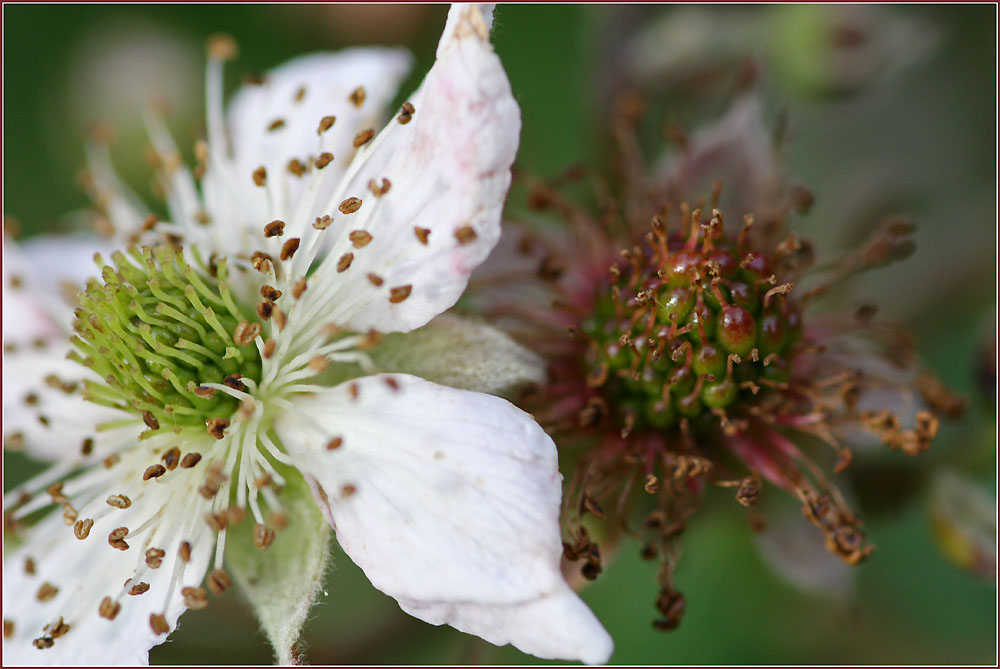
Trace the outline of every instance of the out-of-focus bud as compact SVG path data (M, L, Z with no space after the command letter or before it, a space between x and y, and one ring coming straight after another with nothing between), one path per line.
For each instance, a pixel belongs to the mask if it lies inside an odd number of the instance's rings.
M904 68L928 56L940 42L940 35L927 21L891 8L872 5L776 5L771 8L771 23L768 37L769 61L775 70L792 89L805 96L818 96L850 94L865 86L881 83Z
M938 546L948 559L961 568L985 579L995 579L996 573L997 522L995 498L973 481L953 471L943 471L932 480L930 504L931 521Z

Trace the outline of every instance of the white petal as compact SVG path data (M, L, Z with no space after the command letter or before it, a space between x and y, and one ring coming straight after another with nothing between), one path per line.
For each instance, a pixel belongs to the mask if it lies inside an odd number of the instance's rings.
M447 623L498 644L507 643L542 657L604 662L611 653L611 640L592 613L564 582L559 569L561 550L559 519L561 484L554 443L527 415L500 398L448 388L406 375L366 377L295 401L294 409L276 420L276 430L290 455L309 480L322 510L327 514L345 551L363 570L376 587L397 599L405 610L434 624ZM336 436L343 440L337 449L327 447Z
M177 470L164 478L142 481L142 471L149 463L146 448L125 457L112 471L99 467L79 477L89 492L69 495L81 518L96 519L87 539L78 540L57 509L25 533L24 542L15 548L15 535L4 533L8 550L3 559L3 617L14 624L13 635L3 642L3 664L12 664L147 664L149 648L166 640L167 635L155 634L150 627L150 614L164 614L172 631L185 608L180 588L201 584L212 552L211 532L200 516L207 504L195 491L202 473L195 470ZM135 533L152 516L159 520L136 537L125 537L129 550L121 551L109 545L108 534L117 527L127 527ZM36 649L31 642L47 633L43 628L61 618L71 628L48 649ZM180 573L173 589L169 588L181 540L189 540L193 548L190 561ZM111 622L98 614L103 597L119 598L121 610ZM149 569L143 559L148 548L160 548L166 552L160 568ZM132 505L125 509L109 507L104 501L109 494L127 494ZM40 601L37 594L45 582L59 589L51 599ZM150 589L140 595L127 594L136 583L147 583ZM25 562L29 556L34 563L34 574L26 573ZM64 489L77 485L71 478Z
M73 461L96 461L102 459L123 439L133 438L144 428L136 416L85 401L82 396L82 380L95 378L88 369L64 357L70 349L69 343L57 338L44 348L22 347L4 353L3 378L3 434L5 445L16 448L22 446L33 457L46 460ZM118 421L135 417L136 430L97 431L96 426L103 422ZM89 457L82 453L83 441L91 439Z
M361 210L346 215L331 209L335 224L322 234L336 236L337 242L315 280L327 282L325 303L351 307L345 314L348 326L355 330L408 331L420 326L455 303L463 291L471 271L483 261L499 239L501 213L520 134L520 113L502 66L489 41L487 24L480 9L473 5L457 5L452 8L436 61L419 90L409 99L416 111L406 125L394 120L360 153L342 195L362 199ZM347 241L349 231L365 230L374 237L369 245L354 250ZM343 252L354 253L353 265L341 274L334 269ZM401 302L390 302L391 289L412 286L412 292ZM383 178L391 184L389 192L376 197L369 189L369 181L381 186ZM420 228L428 231L427 244L422 243L415 231ZM371 272L383 280L375 286L366 277Z
M239 90L229 106L228 123L232 150L231 163L226 162L224 175L211 161L204 181L206 204L213 217L213 233L223 249L231 248L233 241L232 226L238 226L244 238L236 240L241 249L256 250L264 240L260 229L271 220L280 219L294 224L293 213L302 199L309 177L295 177L288 172L287 165L293 157L308 165L323 152L333 153L334 161L317 174L319 192L328 198L340 180L354 152L353 141L356 133L365 128L376 128L384 122L386 107L411 67L411 56L405 49L356 48L334 53L317 53L294 59L267 73L263 85L246 84ZM269 174L267 188L257 187L252 178L253 172L263 165ZM333 127L321 135L316 131L325 115L337 117ZM348 99L359 86L364 88L364 101L358 108ZM318 213L310 208L297 217L310 223ZM268 129L279 120L284 123L274 130Z

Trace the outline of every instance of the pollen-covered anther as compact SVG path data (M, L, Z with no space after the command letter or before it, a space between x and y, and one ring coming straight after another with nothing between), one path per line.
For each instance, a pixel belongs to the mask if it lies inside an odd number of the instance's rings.
M274 541L276 534L274 530L261 523L257 523L254 527L253 538L253 542L256 547L262 550L266 550Z
M291 259L300 246L300 238L289 238L282 246L279 257L283 261Z
M128 550L129 546L124 539L128 534L129 531L127 527L120 527L110 531L108 538L108 542L112 547L123 551Z
M323 152L318 156L314 162L314 166L318 169L322 169L329 165L334 159L333 153L327 152Z
M68 503L63 505L62 513L64 524L71 527L77 521L78 513L74 507Z
M327 115L322 118L319 123L317 130L317 134L321 135L332 127L336 121L336 116L331 115Z
M291 158L288 162L286 166L287 171L295 176L300 177L305 173L306 169L305 165L297 158Z
M265 166L260 166L253 171L252 176L253 181L256 186L261 187L265 186L267 177L267 172Z
M270 319L272 315L275 304L269 300L265 300L257 304L256 311L258 315L262 320L266 321Z
M305 291L307 287L307 279L304 277L302 277L297 280L293 286L292 293L294 299L299 299Z
M106 503L110 506L120 509L127 509L132 505L131 500L125 495L115 494L107 497Z
M163 465L155 464L150 466L145 470L142 478L145 481L162 476L166 473L166 469Z
M74 534L78 540L83 540L87 538L95 522L93 519L87 518L88 519L78 520L74 526Z
M175 446L166 451L161 457L161 460L168 471L173 471L179 464L181 456L179 447Z
M206 581L207 586L212 593L217 596L222 594L230 587L231 583L229 575L222 569L215 569L208 574Z
M282 293L283 292L269 285L261 285L260 292L261 297L267 300L275 301L281 297Z
M411 121L415 110L414 106L409 102L404 102L401 107L401 111L397 117L397 121L401 124L405 125Z
M362 199L355 197L349 197L342 201L338 207L339 211L344 214L351 214L359 210L362 204Z
M230 422L227 418L219 417L214 417L206 420L206 426L208 433L217 439L222 439L225 435L224 430L229 427Z
M140 582L129 586L125 586L129 587L128 592L129 595L136 596L143 594L150 589L150 585L145 582Z
M182 541L179 546L178 551L178 558L184 563L190 562L191 557L192 547L189 541Z
M54 639L50 636L43 636L33 640L33 646L38 649L46 649L51 648L54 644Z
M324 215L324 216L316 218L312 225L313 228L319 230L325 230L331 225L333 221L332 217L328 215Z
M67 502L68 498L62 493L63 486L63 482L58 482L48 487L46 492L51 496L52 502L58 504Z
M214 531L219 532L226 528L228 519L225 511L221 511L219 512L206 512L204 518L209 527Z
M478 235L475 229L470 225L464 225L455 230L454 235L460 245L467 245L474 242L477 239Z
M149 618L151 630L158 635L168 634L170 631L170 627L166 620L164 614L152 613Z
M148 411L143 411L142 416L144 423L152 430L158 430L160 427L159 421L152 412Z
M386 178L381 178L381 185L378 184L375 179L369 180L368 187L374 196L379 197L388 193L391 187L391 182Z
M236 344L241 346L250 344L261 334L261 327L259 323L251 323L247 321L240 321L237 325L233 333L233 339Z
M365 276L367 276L368 281L373 285L377 287L381 286L384 282L384 279L378 275L373 273L369 273Z
M373 238L369 232L362 230L355 230L350 232L348 236L354 248L360 249L370 244Z
M105 596L101 601L98 608L99 616L108 620L114 620L115 618L121 610L121 604L113 600L111 597Z
M360 108L366 99L366 93L364 87L359 86L350 93L348 99L356 108Z
M162 560L166 554L164 550L159 548L148 548L145 553L145 563L152 569L158 569L162 564Z
M390 293L389 302L395 304L405 301L412 293L412 285L406 285L395 287L390 289Z
M342 273L348 269L352 263L354 257L353 253L348 252L342 255L337 261L336 270L338 273Z
M283 235L285 226L285 222L280 220L274 220L264 226L264 235L266 238L270 238Z
M39 588L36 594L36 599L41 602L49 601L56 597L59 591L59 588L49 582L44 582Z
M193 610L198 610L203 609L208 605L207 593L202 587L183 587L181 593L186 607Z
M368 128L357 133L353 140L353 147L358 148L367 143L374 137L375 133L374 129Z

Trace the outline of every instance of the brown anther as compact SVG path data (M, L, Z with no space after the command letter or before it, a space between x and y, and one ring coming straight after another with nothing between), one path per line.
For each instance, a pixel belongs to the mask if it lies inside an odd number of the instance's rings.
M216 393L215 389L210 387L202 386L197 386L191 391L196 395L200 397L209 399L214 397Z
M348 99L356 108L360 108L365 100L366 96L365 88L359 86L350 93Z
M72 526L76 522L78 515L77 511L73 506L66 502L63 506L63 517L64 523L68 526Z
M351 214L359 210L362 204L362 200L356 197L350 197L341 202L341 203L338 207L339 211L344 214Z
M152 631L157 635L167 634L171 631L164 615L154 613L150 615L149 621Z
M644 483L644 489L647 493L651 494L655 494L659 489L659 485L658 478L652 474L648 474Z
M217 439L222 439L225 435L224 430L228 428L230 423L228 419L220 417L214 417L206 420L206 426L208 433Z
M8 619L3 619L3 634L4 638L10 638L13 636L15 628L14 622Z
M132 585L128 591L128 594L135 596L143 594L150 589L150 584L143 582L139 582L139 583Z
M358 148L370 141L374 136L375 133L374 129L369 128L361 131L356 134L353 140L353 144L355 148Z
M379 197L389 192L392 183L386 178L381 178L381 185L378 185L374 179L370 180L368 184L368 189L372 192L374 196Z
M396 120L401 124L406 124L410 122L415 111L414 106L409 102L404 102L401 107L401 111Z
M453 233L460 245L466 245L472 243L477 239L478 235L475 229L470 225L465 225L459 228Z
M36 572L36 568L35 561L30 557L26 557L24 563L24 572L29 575L34 575Z
M348 252L344 254L338 259L336 267L337 272L340 273L347 270L350 266L352 262L354 257L353 253Z
M298 159L294 158L289 160L286 167L289 172L294 175L299 177L303 175L305 171L305 165Z
M265 300L257 304L256 309L257 314L262 320L266 321L270 319L272 315L275 304L269 300Z
M189 562L191 557L191 550L192 550L190 542L186 541L182 541L179 547L178 552L178 556L181 561L185 563Z
M80 451L82 456L88 456L92 454L94 446L94 440L92 437L88 437L83 440Z
M267 300L274 301L281 297L282 293L283 292L269 285L263 285L260 289L260 293L261 297Z
M66 624L62 616L61 615L54 625L48 630L50 635L54 639L59 638L65 635L70 629L70 625Z
M168 471L173 471L178 465L180 461L180 449L175 446L166 451L161 457L161 460Z
M37 591L36 595L36 599L41 602L49 601L55 597L60 589L49 582L44 582Z
M298 279L295 283L293 287L292 292L294 299L299 299L305 291L307 287L307 281L305 277L303 277Z
M377 287L383 285L384 281L381 277L376 274L372 273L368 273L367 277L370 283Z
M746 507L752 506L756 503L760 493L761 487L761 479L755 471L754 474L743 479L739 484L736 494L736 498L739 503Z
M47 490L47 492L52 499L53 503L64 503L69 500L62 492L63 482L58 482L51 485Z
M35 648L40 649L47 649L52 647L54 643L53 637L49 636L44 636L34 639L32 643Z
M119 550L127 550L130 546L123 540L128 534L128 527L119 527L109 533L108 540L109 545Z
M286 318L283 312L280 308L276 306L273 311L272 316L272 320L275 327L277 327L278 331L282 331L284 329L286 322Z
M254 170L252 174L253 181L257 187L263 187L266 183L267 172L265 166L260 166Z
M414 232L419 242L424 245L427 245L429 237L431 230L423 227L415 226L414 228Z
M166 554L163 549L155 548L149 548L145 553L145 561L148 566L153 569L161 567L162 561Z
M74 524L74 534L78 540L85 540L89 535L90 531L94 524L94 520L89 518L78 521Z
M290 522L288 516L284 513L275 509L274 511L269 512L266 519L269 526L278 531L280 531L286 528Z
M268 339L265 343L263 352L262 353L263 358L270 359L276 349L277 345L276 341L272 339Z
M158 430L160 427L159 423L155 416L151 412L147 411L143 411L142 416L144 423L152 430Z
M350 384L349 389L349 393L352 400L357 400L359 396L360 390L359 385L355 382Z
M605 516L605 512L599 503L590 494L585 492L581 500L581 510L591 514L597 518L602 518Z
M251 264L256 271L267 274L273 272L273 258L267 254L259 251L253 253L251 257Z
M220 569L214 569L207 577L206 582L210 591L215 595L220 595L228 589L231 583L230 578L224 570Z
M223 383L227 386L235 390L244 391L246 388L245 384L241 381L243 375L239 373L235 373L228 375L224 378Z
M206 591L202 588L198 587L183 587L181 593L186 607L193 610L197 610L204 609L208 603Z
M204 517L205 520L208 525L213 531L218 532L222 531L227 526L227 515L225 511L221 511L216 513L211 512L207 512Z
M412 285L405 285L396 287L390 289L390 293L389 302L396 304L405 301L410 295L412 291Z
M313 228L319 230L325 230L331 225L333 221L332 217L328 215L325 215L321 217L317 217L312 225Z
M121 604L112 600L109 596L105 596L100 603L98 610L99 616L108 620L114 620L120 611L121 609Z
M343 438L339 436L336 436L329 441L326 447L327 450L335 450L339 448L343 445Z
M334 159L333 153L327 152L323 152L318 156L314 162L314 166L318 169L322 169L329 165Z
M262 550L267 550L273 542L276 535L274 530L261 523L257 523L254 527L253 538L253 542L256 547Z
M180 466L185 469L194 467L200 461L202 456L198 453L194 452L189 452L181 459Z
M209 58L214 60L227 61L235 59L239 52L238 46L234 39L227 34L217 33L209 36L206 47L206 51Z
M274 220L264 226L264 235L266 238L270 238L283 235L285 226L285 222L278 220Z
M161 476L165 474L167 470L163 465L155 464L148 467L145 471L143 475L143 480L146 481L152 478L156 478Z
M280 259L283 261L288 260L293 257L294 253L298 250L300 243L300 238L289 238L282 246L280 253Z
M272 121L267 127L268 131L273 132L283 127L287 124L284 119L279 118Z
M306 96L307 90L305 86L299 86L296 90L293 96L294 102L302 102Z
M370 244L373 238L369 232L362 230L355 230L350 232L348 236L352 244L356 248L362 248Z
M351 484L344 484L341 489L341 497L346 499L354 495L357 491L356 486Z
M336 120L336 116L331 115L327 115L322 118L317 129L317 134L321 135L328 130L333 126Z
M128 509L131 505L131 500L125 495L114 494L107 498L106 503L110 506L120 509Z
M249 345L260 335L261 327L259 323L251 323L247 321L241 321L235 328L233 335L234 342L238 345Z
M308 365L310 369L317 372L321 372L327 368L329 364L329 360L325 357L321 355L316 355L309 361Z

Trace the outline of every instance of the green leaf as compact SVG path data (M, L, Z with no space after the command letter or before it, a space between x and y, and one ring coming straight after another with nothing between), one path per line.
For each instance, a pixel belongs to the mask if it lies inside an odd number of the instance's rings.
M371 353L373 359L382 370L408 373L446 386L509 397L526 384L543 382L545 378L543 361L533 352L520 345L503 332L482 322L445 313L423 327L409 333L387 335Z
M226 553L228 570L252 606L263 629L274 649L277 664L299 664L300 653L296 645L307 616L320 590L329 556L330 527L317 506L303 476L293 469L279 471L288 481L281 495L282 510L288 519L288 525L277 533L268 550L257 548L253 541L254 524L250 518L231 528Z

